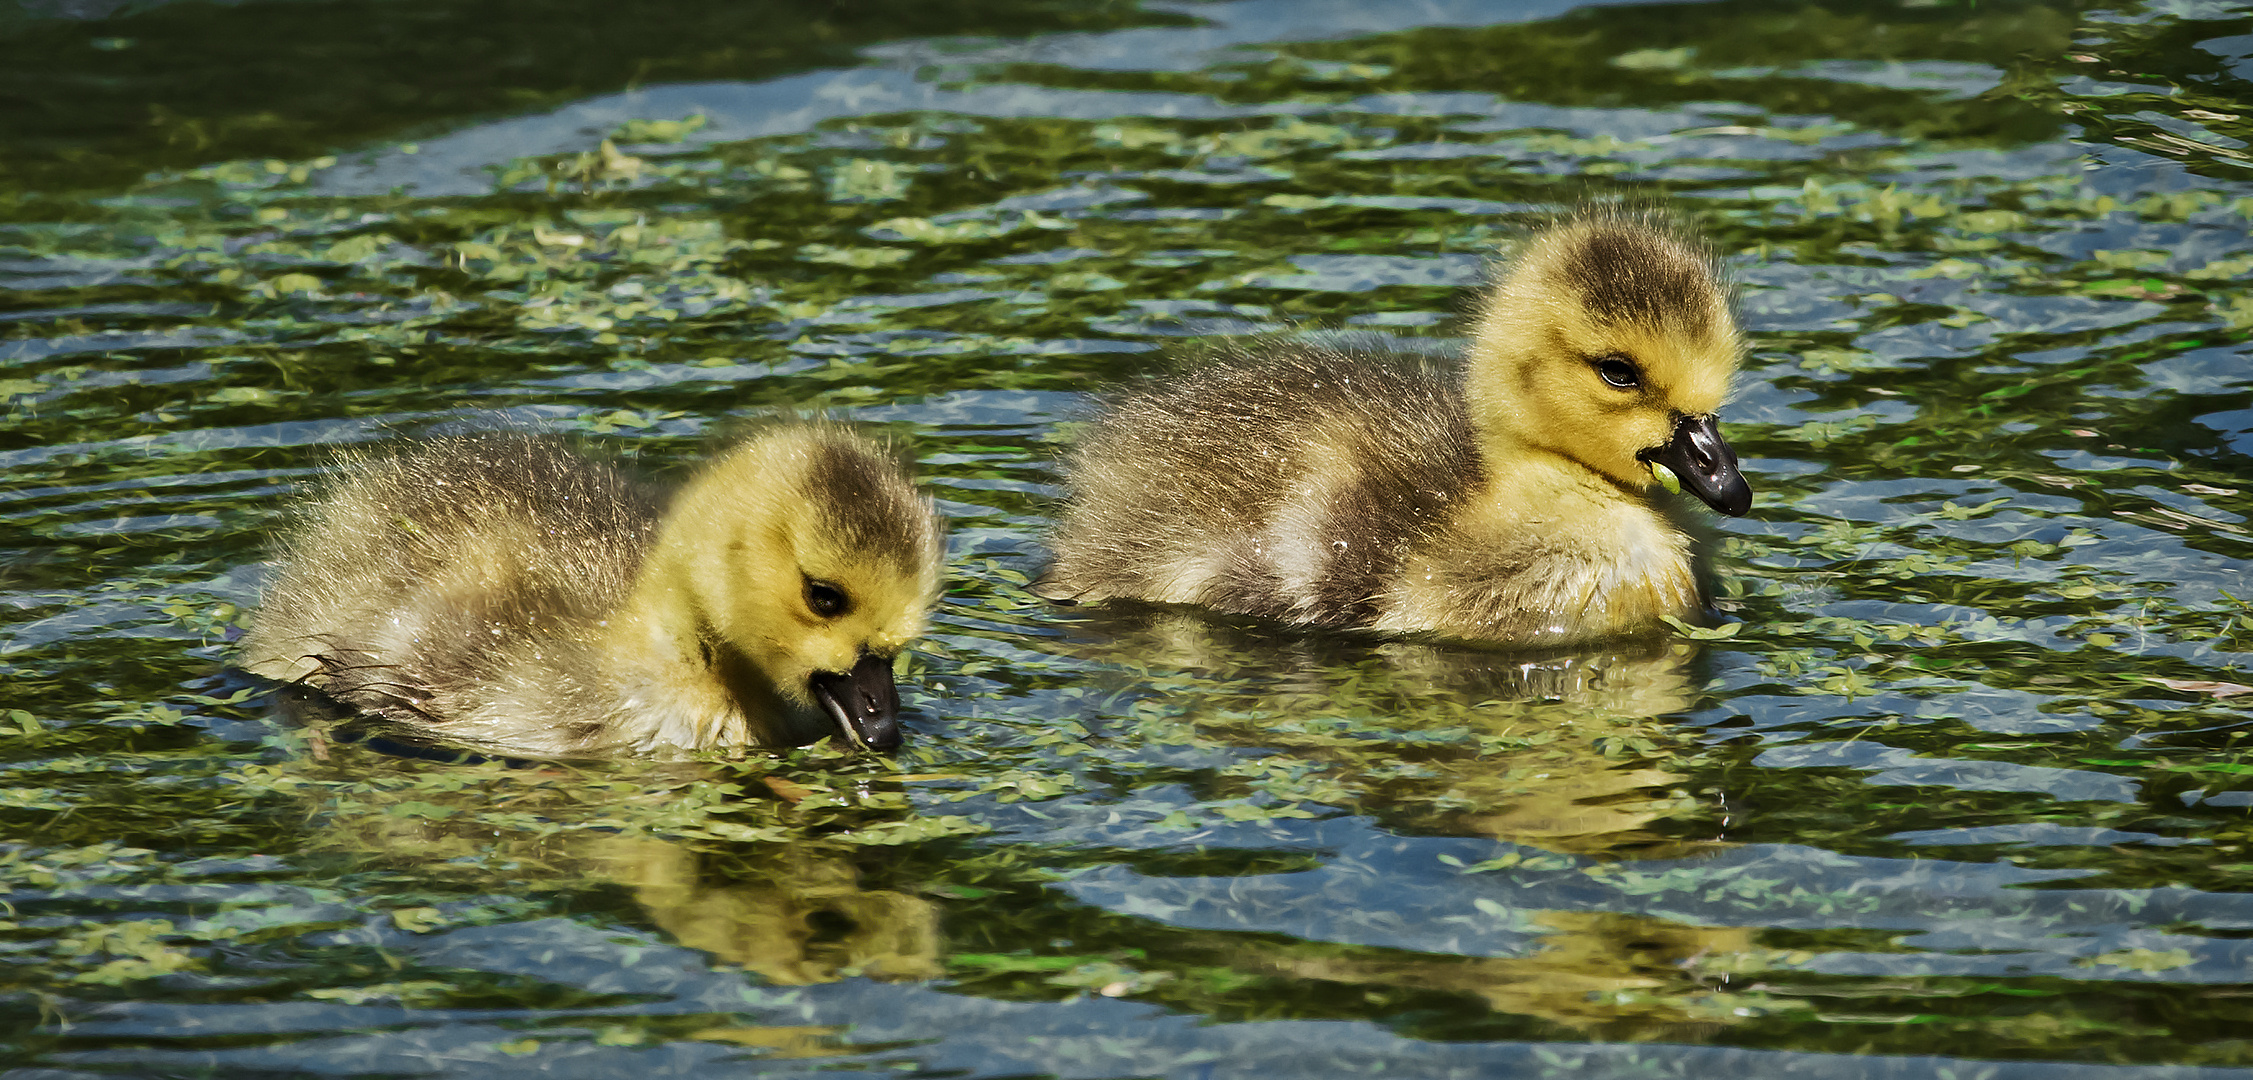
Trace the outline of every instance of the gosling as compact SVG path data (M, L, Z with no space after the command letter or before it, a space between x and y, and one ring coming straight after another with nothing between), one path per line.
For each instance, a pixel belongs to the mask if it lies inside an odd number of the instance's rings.
M930 500L918 494L900 464L867 440L833 425L801 424L770 429L717 458L668 499L611 465L582 458L555 439L519 434L437 438L398 456L353 456L282 547L279 569L240 651L244 668L275 680L299 683L427 739L543 758L808 744L833 733L846 747L887 750L900 742L892 658L922 631L939 589L943 527Z
M1656 630L1667 616L1693 620L1704 610L1704 589L1691 535L1654 498L1654 487L1685 488L1725 515L1746 514L1752 495L1716 422L1744 347L1715 263L1697 242L1654 217L1594 210L1539 232L1522 245L1481 304L1461 374L1436 370L1422 357L1356 354L1300 343L1232 353L1168 382L1127 389L1109 399L1065 462L1070 486L1042 593L1071 603L1120 598L1195 605L1321 627L1353 627L1524 646L1563 645Z

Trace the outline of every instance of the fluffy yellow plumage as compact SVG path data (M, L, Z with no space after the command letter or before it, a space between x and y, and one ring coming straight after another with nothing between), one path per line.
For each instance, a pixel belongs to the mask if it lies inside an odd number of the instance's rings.
M277 575L240 653L247 670L311 687L347 705L445 741L542 756L804 744L834 733L849 744L885 748L899 741L891 657L920 634L939 587L943 526L897 462L866 440L831 425L779 426L744 442L710 464L669 499L551 439L511 434L434 439L397 456L351 458L284 545Z
M1484 301L1460 372L1439 371L1421 357L1353 353L1293 343L1244 353L1112 397L1068 460L1072 494L1055 537L1056 558L1042 590L1056 599L1091 601L1120 597L1205 606L1311 624L1417 632L1520 645L1562 644L1648 630L1663 616L1694 617L1703 606L1692 541L1651 492L1677 482L1723 513L1744 514L1751 496L1715 423L1742 351L1740 337L1713 263L1696 243L1653 218L1594 211L1541 232L1524 243Z

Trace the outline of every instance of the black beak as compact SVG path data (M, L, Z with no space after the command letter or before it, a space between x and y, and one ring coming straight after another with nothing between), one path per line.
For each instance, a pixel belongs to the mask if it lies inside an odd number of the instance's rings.
M1666 467L1679 479L1680 485L1722 514L1742 517L1750 508L1753 494L1738 468L1737 456L1719 433L1716 415L1680 417L1671 441L1664 446L1641 451L1637 459Z
M882 751L894 749L902 742L897 718L900 703L893 679L891 659L863 652L850 672L817 672L808 680L813 697L838 725L840 738L850 747Z

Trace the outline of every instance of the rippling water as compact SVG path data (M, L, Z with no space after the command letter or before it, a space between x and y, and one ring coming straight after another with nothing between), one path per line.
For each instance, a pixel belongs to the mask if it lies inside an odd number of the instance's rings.
M416 0L121 9L51 2L0 16L0 328L0 966L11 1079L119 1075L696 1075L2196 1077L2253 1066L2253 579L2251 23L2229 4L1700 4L1177 2L719 10L650 4L635 16ZM1759 496L1750 518L1717 523L1730 625L1632 649L1536 657L1318 634L1167 610L1055 610L1032 597L1062 444L1088 387L1146 370L1184 338L1263 333L1340 335L1445 353L1495 244L1574 200L1621 195L1676 206L1728 252L1755 353L1726 425ZM334 446L441 428L536 422L676 474L740 419L819 409L879 427L913 450L954 526L951 588L907 676L909 746L891 762L806 750L727 761L552 765L430 760L267 719L267 687L225 668L286 501Z

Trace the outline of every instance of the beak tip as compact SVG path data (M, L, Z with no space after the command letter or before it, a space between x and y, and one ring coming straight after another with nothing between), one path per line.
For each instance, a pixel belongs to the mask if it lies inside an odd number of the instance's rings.
M1646 453L1645 459L1663 485L1668 477L1678 477L1680 489L1689 491L1716 511L1730 517L1744 517L1753 503L1751 488L1739 470L1736 455L1720 434L1715 415L1683 416L1671 441Z
M891 659L864 653L849 672L815 672L809 683L814 698L837 726L835 736L852 748L885 751L896 749L902 742L902 732L898 721L899 699L891 673Z
M1733 475L1731 479L1735 482L1706 501L1717 511L1731 517L1745 517L1749 511L1754 497L1749 486L1740 476Z
M902 732L894 716L884 716L872 719L863 725L857 725L855 733L861 743L873 751L886 752L897 749L902 744Z

